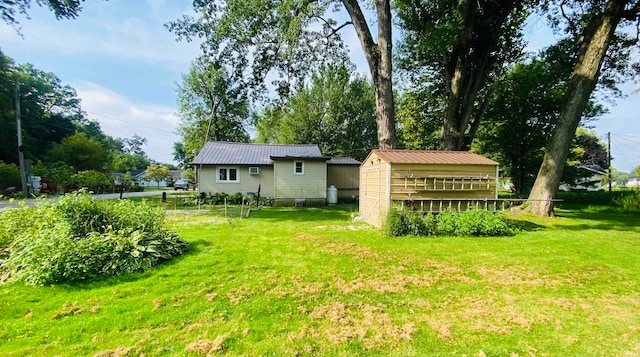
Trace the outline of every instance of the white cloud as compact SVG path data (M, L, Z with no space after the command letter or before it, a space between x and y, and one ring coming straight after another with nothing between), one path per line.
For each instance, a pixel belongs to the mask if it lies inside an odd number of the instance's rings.
M173 142L180 141L175 132L179 119L175 114L175 108L166 106L152 104L148 105L134 104L120 94L90 82L82 82L75 85L78 95L82 100L82 106L90 118L99 122L103 131L110 136L128 138L136 134L148 139L144 149L149 157L160 162L168 163L173 161Z
M111 5L118 6L114 4L106 3L87 5L77 20L51 21L51 15L47 10L34 8L31 19L23 21L22 28L23 39L9 25L0 24L0 41L6 46L13 48L23 48L40 52L44 51L69 57L80 55L98 55L114 59L167 63L185 68L193 58L200 54L199 43L175 42L176 36L163 27L164 23L178 18L181 13L175 13L176 9L164 8L164 3L157 1L149 2L147 7L138 7L145 12L136 17L129 16L121 17L116 14L111 15L102 13Z

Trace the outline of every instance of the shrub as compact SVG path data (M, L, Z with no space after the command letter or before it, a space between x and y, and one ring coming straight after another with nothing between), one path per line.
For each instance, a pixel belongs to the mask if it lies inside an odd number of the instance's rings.
M97 201L84 191L63 197L53 204L43 203L36 207L3 212L0 222L1 242L10 237L8 256L3 270L10 273L11 280L23 281L31 285L39 285L89 280L145 270L163 261L184 253L188 250L188 245L175 234L164 228L164 212L161 208L130 201Z
M615 205L625 210L633 211L636 210L640 210L640 191L632 191L626 192L614 201Z
M393 209L388 216L386 226L387 234L394 237L407 235L422 236L427 236L433 234L432 225L426 223L433 218L431 214L428 214L426 218L421 211L419 212L406 209Z
M8 164L0 160L0 192L5 189L9 187L20 187L21 185L20 175L18 166L12 163Z
M476 209L471 209L466 211L460 212L453 210L446 210L436 215L429 214L425 215L420 212L416 212L405 209L392 210L387 220L386 231L389 236L403 236L407 235L422 236L436 235L457 236L506 236L515 234L516 230L509 222L502 213L494 213L487 211Z

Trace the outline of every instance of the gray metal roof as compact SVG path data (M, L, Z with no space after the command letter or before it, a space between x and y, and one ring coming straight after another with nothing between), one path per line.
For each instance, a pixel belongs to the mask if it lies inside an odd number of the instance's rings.
M213 141L215 142L208 142L194 160L193 164L234 165L272 165L273 161L271 157L286 157L299 158L320 159L324 158L321 153L317 145L286 145L264 144L258 144L227 142Z
M348 157L331 157L331 159L327 161L327 164L332 165L359 165L362 163L361 162L352 158Z

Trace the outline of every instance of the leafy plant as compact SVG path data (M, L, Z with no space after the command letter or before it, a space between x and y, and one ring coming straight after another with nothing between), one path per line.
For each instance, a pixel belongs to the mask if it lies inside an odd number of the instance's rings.
M161 262L188 251L188 245L180 237L164 228L164 211L160 208L144 203L137 203L126 200L118 201L98 201L88 195L87 191L81 191L61 198L53 204L44 202L36 207L3 212L0 222L0 243L8 247L8 253L2 269L12 280L23 281L30 285L39 285L90 280L145 270Z
M407 235L422 236L438 235L451 236L506 236L515 234L516 229L512 226L502 213L497 213L476 209L471 209L466 211L460 212L453 210L446 210L436 215L429 214L425 215L421 212L412 211L405 209L396 209L391 212L387 220L386 230L389 236L403 236Z

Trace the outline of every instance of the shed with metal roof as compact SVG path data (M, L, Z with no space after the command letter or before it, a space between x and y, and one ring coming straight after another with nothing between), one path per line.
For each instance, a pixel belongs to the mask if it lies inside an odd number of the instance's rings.
M382 227L392 205L407 206L424 211L437 212L448 208L464 210L481 205L485 208L496 204L498 191L497 187L498 163L494 161L474 153L463 151L399 150L372 150L360 166L359 207L362 220L377 227Z

